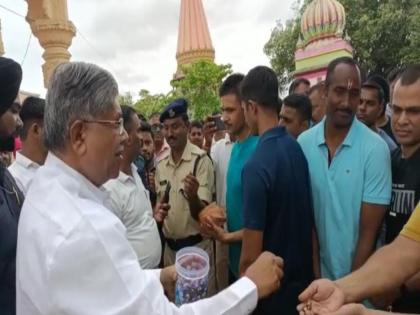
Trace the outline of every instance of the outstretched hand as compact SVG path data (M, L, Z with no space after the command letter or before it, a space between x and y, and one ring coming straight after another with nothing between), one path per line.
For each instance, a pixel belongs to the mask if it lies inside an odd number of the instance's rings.
M344 293L338 285L334 282L330 280L326 279L321 279L313 282L307 289L303 291L299 297L299 299L302 303L298 306L298 310L300 315L313 315L334 314L345 302L345 298Z

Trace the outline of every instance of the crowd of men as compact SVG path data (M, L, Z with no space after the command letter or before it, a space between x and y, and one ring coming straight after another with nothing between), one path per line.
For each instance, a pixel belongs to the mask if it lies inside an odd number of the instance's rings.
M23 145L10 166L0 165L0 314L257 314L312 314L349 315L381 314L383 310L407 313L420 313L420 64L394 69L386 80L382 74L363 74L355 60L344 56L328 64L326 79L313 85L304 78L293 80L287 97L280 99L277 75L269 67L257 66L245 74L232 74L225 79L219 88L220 110L202 121L190 121L187 99L178 98L147 119L131 107L118 105L118 86L111 74L96 65L78 62L59 65L52 76L46 99L28 97L21 103L17 96L22 76L21 67L13 60L0 57L0 136L3 152L18 135ZM174 264L177 251L190 246L202 248L210 257L208 298L178 308L172 303L176 278Z

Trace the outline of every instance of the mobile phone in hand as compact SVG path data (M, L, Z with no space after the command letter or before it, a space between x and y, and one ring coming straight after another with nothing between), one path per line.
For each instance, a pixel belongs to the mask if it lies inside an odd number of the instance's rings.
M225 130L226 130L226 127L223 121L222 120L221 116L214 116L213 119L213 121L218 131Z
M168 182L166 187L162 201L162 203L168 204L169 202L170 192L171 188L171 184Z

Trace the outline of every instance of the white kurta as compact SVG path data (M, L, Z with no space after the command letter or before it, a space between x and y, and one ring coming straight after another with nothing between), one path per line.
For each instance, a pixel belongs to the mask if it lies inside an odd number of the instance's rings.
M120 171L118 178L110 180L103 187L110 193L112 208L111 209L126 227L126 235L136 254L140 264L143 269L152 269L158 267L161 257L161 243L157 225L154 219L152 207L148 192L144 186L135 166L131 165L132 177Z
M15 161L8 167L9 171L15 179L16 183L25 196L27 192L36 172L40 166L40 165L26 157L19 152L17 152Z
M157 314L161 315L190 314L248 314L255 308L257 301L257 291L253 282L245 277L214 297L178 308L169 302L165 296L156 271L140 269L136 255L125 236L125 229L120 221L106 206L107 195L92 184L83 176L50 153L45 164L36 174L23 206L19 223L17 257L17 315L116 315Z

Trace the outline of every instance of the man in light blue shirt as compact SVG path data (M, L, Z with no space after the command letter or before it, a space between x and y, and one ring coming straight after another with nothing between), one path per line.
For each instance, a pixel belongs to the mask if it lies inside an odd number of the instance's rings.
M298 140L308 161L311 180L316 226L319 239L321 275L334 280L340 278L361 266L374 251L378 232L391 197L391 174L389 149L384 141L375 133L355 118L355 114L360 103L361 80L359 68L354 60L346 56L332 61L328 67L324 93L327 105L326 117L316 126L301 135Z

